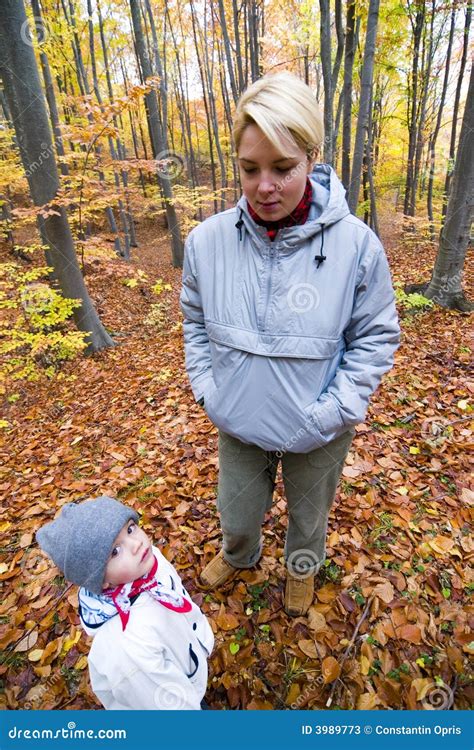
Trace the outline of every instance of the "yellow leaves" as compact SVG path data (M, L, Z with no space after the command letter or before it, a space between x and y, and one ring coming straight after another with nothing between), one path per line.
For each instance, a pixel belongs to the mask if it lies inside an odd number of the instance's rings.
M84 670L87 666L88 662L87 657L88 656L82 655L79 659L75 665L75 669L78 670Z
M415 455L419 454L421 449L415 446L410 446L409 451L410 454Z
M42 657L43 653L43 649L35 649L28 654L28 657L29 661L34 662L39 662Z
M126 286L133 289L133 288L137 287L138 283L139 283L138 279L134 278L128 278L130 279L125 279L123 282L124 286Z
M151 288L154 294L158 296L160 296L163 292L164 291L171 291L172 287L170 283L165 283L162 278L159 278Z
M71 649L79 640L81 636L81 630L76 632L74 627L70 637L65 639L64 644L63 642L61 653L61 657L65 656Z
M401 486L396 488L396 492L401 495L403 496L407 496L409 492L408 488L405 486Z
M361 674L365 676L367 676L368 675L371 664L371 663L370 659L363 655L362 654L360 658Z
M459 549L454 546L455 542L453 538L440 535L437 535L434 539L428 540L427 545L435 552L442 557L448 554L452 556L457 556L462 559Z
M122 284L127 287L133 289L137 287L141 283L145 282L148 277L146 273L140 269L137 269L134 276L129 278L122 279Z

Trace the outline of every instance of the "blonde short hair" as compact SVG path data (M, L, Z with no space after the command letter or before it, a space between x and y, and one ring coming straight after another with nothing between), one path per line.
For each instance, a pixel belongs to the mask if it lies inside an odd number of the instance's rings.
M290 156L288 149L288 141L292 141L310 157L315 158L319 152L324 138L324 126L319 106L309 86L296 76L287 71L263 76L248 87L238 102L233 125L233 138L238 152L242 136L246 127L251 124L257 125L273 145L285 156Z

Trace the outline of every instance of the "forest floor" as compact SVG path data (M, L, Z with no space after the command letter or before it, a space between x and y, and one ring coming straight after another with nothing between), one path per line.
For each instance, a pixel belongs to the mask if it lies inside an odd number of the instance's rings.
M281 480L264 527L264 553L259 565L212 594L200 591L196 575L219 549L220 535L216 511L217 431L192 397L184 367L181 320L178 306L180 271L171 267L165 232L149 224L139 226L139 243L130 265L117 259L89 259L86 266L88 287L104 323L116 335L117 347L67 364L55 379L20 387L18 401L6 405L0 473L2 517L0 524L0 708L87 709L100 707L90 688L87 672L88 639L80 628L76 607L77 593L39 551L33 538L36 528L51 519L63 503L105 493L117 496L140 511L144 528L177 568L190 592L209 618L216 636L207 699L213 709L290 709L309 708L379 709L470 708L474 697L467 661L473 650L473 609L468 604L474 585L468 561L474 547L468 524L474 498L466 449L472 438L472 381L468 381L470 355L469 316L435 307L417 312L400 309L404 337L393 368L374 397L365 424L358 427L330 517L326 566L319 575L313 604L307 617L289 619L282 607L284 580L283 547L287 517ZM393 212L382 218L385 245L395 281L412 282L428 278L435 250L416 236L402 235L400 218ZM172 286L157 298L150 289L159 277ZM152 325L144 322L157 302L163 305ZM135 277L135 287L123 283Z

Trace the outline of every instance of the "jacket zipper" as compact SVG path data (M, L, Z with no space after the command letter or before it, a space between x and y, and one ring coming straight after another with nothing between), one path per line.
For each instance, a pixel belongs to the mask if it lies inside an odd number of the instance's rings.
M269 256L270 261L269 268L267 283L265 306L263 331L266 332L267 330L267 320L269 313L272 288L272 278L274 263L275 254L275 250L272 242L272 246L270 247Z

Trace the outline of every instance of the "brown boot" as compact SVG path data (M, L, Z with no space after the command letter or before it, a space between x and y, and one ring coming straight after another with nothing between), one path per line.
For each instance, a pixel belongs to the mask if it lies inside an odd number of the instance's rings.
M221 550L202 571L200 576L200 580L203 585L210 589L216 588L224 583L232 577L236 573L238 569L230 565L223 557L223 550Z
M287 576L284 603L284 607L287 614L291 616L302 616L307 612L313 600L314 594L314 575L310 575L306 577L295 577L287 570Z

